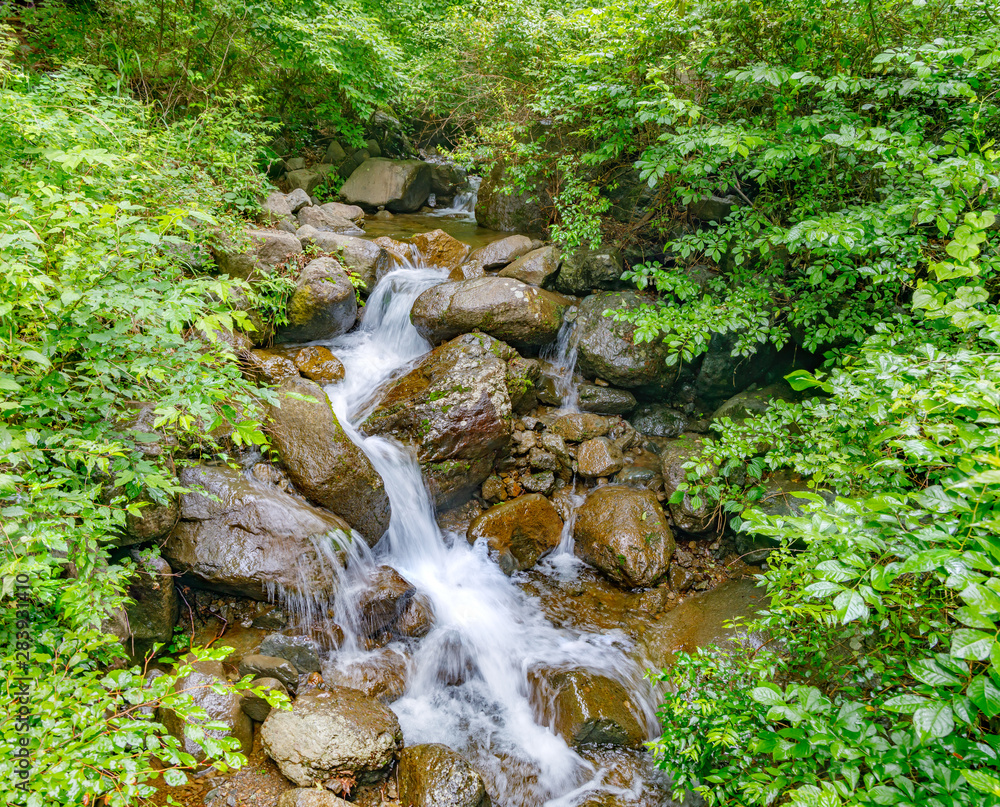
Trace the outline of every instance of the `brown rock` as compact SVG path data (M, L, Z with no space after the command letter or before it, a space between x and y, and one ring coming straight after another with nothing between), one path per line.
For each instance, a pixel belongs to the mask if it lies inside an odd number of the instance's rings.
M468 530L467 537L471 544L481 538L486 540L490 548L498 557L500 567L507 575L530 568L559 544L563 523L556 510L546 498L539 494L529 494L491 508L473 521Z
M610 418L588 413L575 413L562 416L555 421L550 428L550 432L566 440L573 442L581 442L608 434L619 420L618 418Z
M442 230L438 229L430 232L418 234L409 239L413 245L427 264L438 268L450 270L457 268L465 261L469 254L470 247L454 238Z
M472 252L469 258L480 262L485 270L501 269L532 250L533 243L531 239L523 235L511 235L479 248Z
M559 253L557 248L553 246L547 246L532 251L519 258L499 272L499 276L514 278L526 283L542 287L558 272L560 264Z
M343 379L345 374L344 366L340 361L328 348L321 346L309 346L296 351L294 362L299 371L307 378L316 382L321 385L327 385Z
M482 778L462 756L443 745L437 744L426 744L408 747L401 753L397 777L401 804L411 807L489 807L490 803Z
M606 437L597 437L583 442L579 447L577 455L579 474L587 478L609 477L621 470L624 464L624 459L621 449Z
M294 363L286 356L276 351L260 349L249 350L244 360L247 367L247 371L256 381L273 384L277 384L288 378L298 378L299 372Z
M664 492L668 502L681 484L687 482L687 472L683 465L700 457L705 447L705 440L702 436L691 433L686 433L669 442L661 453L661 469L664 485ZM711 529L715 510L705 502L699 507L694 507L690 494L685 493L681 502L667 504L674 524L677 528L686 532L701 533Z

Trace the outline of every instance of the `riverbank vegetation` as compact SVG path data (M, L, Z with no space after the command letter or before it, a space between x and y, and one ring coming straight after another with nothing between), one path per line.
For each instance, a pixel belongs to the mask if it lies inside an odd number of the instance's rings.
M106 614L120 602L128 565L107 564L109 549L141 496L153 502L178 490L172 471L127 424L132 402L157 400L155 430L221 458L233 443L261 443L259 405L270 393L244 379L224 341L184 337L244 324L233 297L262 291L196 271L178 241L203 241L216 226L237 234L239 219L255 214L274 135L311 147L329 133L359 144L374 111L388 111L463 160L538 198L554 239L568 248L602 242L622 247L630 263L625 279L658 293L657 301L630 313L642 341L667 340L678 363L699 357L714 333L734 333L742 355L791 346L813 360L789 379L805 400L773 403L763 415L719 424L710 453L690 466L689 493L716 503L734 528L773 548L765 577L770 604L753 628L770 638L761 651L684 658L666 677L677 686L662 708L658 759L677 784L721 805L990 805L1000 800L1000 500L1000 320L996 309L1000 248L1000 21L987 0L893 2L570 2L278 3L208 2L187 6L100 1L22 6L0 36L0 247L4 266L0 281L0 507L4 581L26 574L34 585L32 678L47 681L49 718L38 723L35 745L53 786L36 804L70 804L104 794L110 804L133 804L150 774L147 733L122 705L141 696L122 674L105 675L118 646L100 632ZM782 469L809 480L813 490L790 516L765 516L755 509L766 474ZM11 668L18 626L9 607L1 623ZM0 730L7 748L17 740L13 721ZM11 783L15 758L6 754L0 772Z

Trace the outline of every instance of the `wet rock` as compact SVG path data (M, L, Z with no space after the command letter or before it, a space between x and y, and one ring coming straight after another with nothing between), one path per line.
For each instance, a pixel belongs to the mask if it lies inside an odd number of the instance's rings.
M321 668L319 657L319 647L315 640L305 636L276 633L266 636L259 646L256 652L262 655L285 659L293 665L298 672L302 673L319 672Z
M638 709L625 687L608 677L583 669L564 670L536 668L529 672L529 685L532 689L532 703L539 721L549 726L572 746L601 745L640 747L647 738L646 732L637 718Z
M579 447L577 456L579 472L581 476L592 478L612 476L623 468L624 462L622 451L606 437L598 437L583 442Z
M232 736L239 741L240 751L245 754L249 753L252 740L252 722L241 708L241 697L229 686L222 664L216 661L199 661L192 665L193 671L176 682L174 689L178 692L185 692L191 696L195 704L206 711L206 719L189 718L185 721L172 709L160 708L158 713L160 721L169 733L181 741L181 750L192 755L198 763L206 759L206 753L198 743L184 735L184 727L188 724L200 724L206 722L218 722L225 725L225 729L205 729L205 736L215 739ZM222 692L216 692L211 687L222 684L225 688Z
M300 373L307 378L321 385L327 385L343 379L345 374L345 368L338 358L328 348L321 346L309 346L295 350L293 361Z
M629 420L636 430L648 436L670 438L677 437L685 431L688 423L688 417L682 412L662 404L651 403L641 405L631 413Z
M386 706L357 690L343 687L334 687L329 690L298 696L291 711L272 711L261 727L261 737L264 750L277 764L282 773L295 784L307 787L322 782L335 775L353 774L359 783L371 783L385 779L402 746L402 733L397 718Z
M722 334L715 333L712 337L698 367L696 376L689 389L683 390L684 398L694 401L703 410L711 411L736 394L744 390L774 369L778 358L774 347L768 343L759 346L757 352L748 358L734 353L739 337L738 333Z
M141 506L138 515L127 511L124 532L115 542L115 546L122 547L157 541L170 533L179 518L179 499L175 496L169 496L165 502L156 501L148 492L144 491L136 497L128 500ZM124 488L116 488L112 494L125 493Z
M633 410L637 403L635 396L627 391L585 383L578 386L578 406L584 412L609 415L623 415Z
M255 349L248 352L245 358L246 371L258 382L277 384L288 378L298 378L300 372L292 360L278 352L270 350Z
M688 208L689 215L694 219L706 222L723 222L738 204L738 199L734 196L722 196L710 195L690 204Z
M520 481L525 491L547 495L553 492L555 488L555 475L550 471L543 471L541 472L528 474L522 477Z
M470 247L454 238L442 230L438 229L430 232L414 235L410 240L413 245L427 264L441 269L452 270L463 264L469 255Z
M700 458L707 443L700 435L685 433L668 444L661 453L661 471L664 484L664 492L669 502L681 484L687 482L687 472L683 464ZM714 509L704 502L701 507L695 508L690 494L684 494L682 502L667 504L674 524L678 529L693 533L701 533L711 529L714 519Z
M241 708L248 717L258 722L263 722L270 712L272 708L266 699L262 696L248 693L242 697ZM287 696L289 691L282 682L274 678L255 678L253 683L255 689L280 692Z
M433 626L435 617L433 607L430 601L425 595L418 593L409 599L399 616L390 626L391 635L395 638L421 638L427 635Z
M301 189L296 189L285 195L286 200L293 215L297 213L304 207L313 204L307 192Z
M467 171L453 163L447 162L445 163L433 163L431 170L431 192L436 196L438 205L449 204L453 201L456 194L468 187Z
M435 349L410 372L388 385L361 428L368 434L391 435L414 448L436 502L440 508L457 501L477 488L486 479L499 455L509 447L512 428L512 396L523 394L508 377L512 367L523 361L511 347L484 334L466 334Z
M348 331L355 323L357 316L357 301L354 288L340 264L332 258L319 258L309 263L302 272L296 288L289 301L287 314L289 323L278 331L278 342L303 342L334 338Z
M475 519L470 526L467 535L469 542L485 539L493 553L497 554L500 567L507 575L530 568L559 544L563 525L562 520L553 506L545 497L536 493L522 496L512 501L494 506Z
M637 292L606 292L589 296L581 302L576 325L580 332L577 368L588 377L598 377L617 387L653 392L663 392L670 388L678 374L677 367L667 367L668 346L661 340L638 344L633 341L635 326L627 322L619 322L603 315L606 310L634 310L644 304L651 304L653 299Z
M326 209L326 205L305 207L298 213L297 220L299 227L309 226L321 231L339 233L346 235L362 235L364 231L351 220ZM350 209L351 206L342 205L343 208Z
M647 490L639 490L623 485L610 485L594 490L579 508L574 529L575 547L576 554L619 584L631 588L647 587L655 584L667 574L675 545L674 538L655 494Z
M530 238L523 235L513 235L498 240L474 250L469 256L469 260L477 261L487 270L495 270L506 266L532 250L533 243Z
M562 255L561 267L553 283L554 288L563 293L577 295L590 294L594 289L607 290L622 289L625 285L620 278L623 272L623 263L621 255L617 250L604 248L596 250L582 248Z
M519 347L537 347L552 341L558 332L569 301L556 295L510 278L484 277L471 280L441 283L426 290L416 299L411 312L411 320L419 333L435 345L461 334L477 330Z
M565 440L572 442L581 442L605 435L610 431L618 419L603 417L588 413L573 413L562 416L555 421L550 428L551 433Z
M502 190L507 182L503 165L498 163L483 180L479 188L475 210L476 219L480 226L499 231L541 233L548 225L548 218L543 211L543 199L545 205L551 205L551 197L543 190L527 190L521 193L509 194Z
M281 794L275 807L349 807L350 803L328 791L311 787L309 788L295 788L288 790Z
M278 389L280 407L270 407L269 433L282 465L295 485L308 499L328 508L342 517L373 546L388 528L391 510L383 481L368 459L343 431L322 388L310 381L285 380ZM291 395L308 396L306 401Z
M462 756L443 745L437 744L425 744L408 747L401 752L397 777L400 801L409 807L489 807L490 803L482 778Z
M527 253L511 263L499 272L499 277L510 277L535 286L548 287L552 278L559 271L560 263L560 255L558 249L553 246L546 246Z
M374 636L384 631L401 616L416 591L415 587L390 566L381 566L376 569L358 600L358 615L361 630L367 635Z
M350 204L356 204L368 210L376 210L382 207L396 213L415 212L424 204L430 194L431 184L431 165L418 160L393 160L381 158L366 159L352 174L341 188L340 196Z
M408 662L403 654L388 648L383 648L366 654L363 658L344 665L331 663L324 666L323 679L328 685L348 687L355 689L383 703L390 703L402 697L406 690L408 675Z
M768 410L774 400L796 401L801 399L801 395L796 392L783 380L758 389L746 390L728 399L713 413L712 420L717 421L723 418L729 418L735 421L761 415Z
M129 581L127 588L128 601L124 604L128 622L129 635L126 641L126 648L134 658L144 657L153 647L155 643L169 643L180 612L178 598L174 585L173 571L167 561L151 552L143 552L133 549L129 553L136 566L136 571Z
M260 678L279 680L292 694L296 691L298 684L298 672L290 662L283 658L269 656L257 654L246 655L240 662L238 668L240 677L252 676L253 680Z
M389 254L383 248L373 242L360 238L333 233L321 233L312 240L324 251L337 254L337 260L345 271L355 274L362 281L364 294L371 293L379 279L391 269Z
M486 272L481 263L477 260L469 260L452 270L449 274L449 280L454 281L469 280L484 277Z
M332 563L336 562L334 541L347 541L350 529L347 523L333 514L316 509L274 488L247 480L240 471L225 467L195 466L181 470L180 483L193 491L181 497L181 518L161 551L171 567L193 585L263 601L270 601L274 589L308 596L331 597L336 586Z
M529 464L532 469L546 471L556 471L559 463L557 458L554 454L537 447L529 451L528 458Z

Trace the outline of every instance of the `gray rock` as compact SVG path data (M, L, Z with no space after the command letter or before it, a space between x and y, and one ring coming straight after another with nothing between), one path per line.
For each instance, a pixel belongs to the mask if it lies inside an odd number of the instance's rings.
M511 235L488 244L473 251L469 256L469 261L476 261L486 270L492 270L504 267L531 251L533 244L531 239L523 235Z
M294 788L282 793L275 807L348 807L351 803L344 800L327 791L312 787L310 788Z
M561 266L559 250L553 246L546 246L531 251L515 260L499 272L500 277L510 277L540 287L548 287Z
M321 258L311 261L302 271L296 288L289 301L287 315L289 323L278 330L277 342L306 342L332 338L341 335L353 327L357 318L357 300L355 290L346 273L338 262L331 258Z
M340 191L341 197L350 204L356 204L370 211L383 207L393 212L414 212L424 204L430 192L431 178L431 165L418 160L394 160L379 158L372 158L364 161L350 176Z
M247 693L242 698L241 709L254 721L263 722L270 713L272 708L265 698L258 695ZM255 689L273 690L288 695L288 690L282 682L274 678L255 678L253 684Z
M641 433L653 437L676 437L685 431L688 423L688 418L684 413L663 404L643 404L633 411L629 419L634 428Z
M301 189L310 196L326 180L326 174L314 169L299 168L288 172L285 179L288 185L293 191Z
M578 386L578 404L580 411L608 415L623 415L633 410L637 404L635 396L625 390L585 383Z
M319 206L320 210L324 211L327 215L342 218L359 224L364 221L365 214L363 209L355 205L347 205L336 202L330 202Z
M259 678L278 680L293 694L298 688L298 672L292 664L283 658L269 656L257 654L252 654L243 657L239 664L238 669L241 678L250 675L255 680Z
M372 158L378 158L382 156L382 150L378 141L373 138L366 139L366 149Z
M722 196L710 195L688 205L688 212L691 217L700 221L723 222L731 213L734 208L738 206L738 199L734 196Z
M225 467L193 466L182 470L179 475L180 483L193 491L181 497L181 518L161 551L172 567L193 585L263 601L271 601L275 590L316 598L331 598L337 589L333 564L340 565L336 543L349 540L350 525L333 514L316 509L271 486L248 479L239 471Z
M244 280L249 279L262 267L273 267L285 262L293 256L302 252L302 246L296 236L282 230L272 229L250 229L247 234L250 248L240 248L224 236L212 249L213 255L221 273Z
M365 232L349 219L325 209L326 205L320 207L314 206L305 207L298 213L297 220L300 227L309 226L321 231L325 231L350 235L359 235ZM339 207L350 208L344 205Z
M416 299L411 312L411 320L419 333L433 344L439 344L461 334L477 330L502 340L516 347L537 347L552 341L558 332L570 300L510 278L482 277L476 279L441 283L426 290Z
M338 165L342 163L347 157L347 153L337 140L333 140L328 146L324 156L324 163Z
M549 207L552 203L551 197L542 185L535 189L514 194L505 193L502 189L507 182L503 165L497 162L488 176L484 177L479 189L475 209L476 219L480 226L499 231L538 233L544 232L548 225L548 217L543 211L543 207Z
M604 248L596 250L582 249L562 255L561 267L553 283L555 289L564 293L578 295L590 294L594 289L607 290L622 289L625 285L620 278L623 272L623 263L621 255L617 250Z
M309 194L304 190L300 189L296 189L286 195L287 202L293 215L297 213L303 208L312 204Z
M276 191L269 194L261 206L268 222L272 224L277 224L284 221L292 220L293 214L286 195Z
M299 696L291 711L272 711L261 727L261 737L264 750L276 763L284 776L304 788L320 783L335 775L352 774L360 784L374 783L386 778L402 747L402 733L397 718L387 707L357 690L335 686L330 690Z
M296 488L307 498L330 509L345 519L373 546L382 536L388 527L391 511L383 481L367 457L348 437L339 423L322 388L311 381L288 379L278 388L280 407L269 407L270 419L268 429L282 464ZM292 395L310 398L303 400Z
M285 165L286 171L294 171L304 169L306 166L306 162L305 158L299 157L285 159Z
M366 161L372 156L367 149L361 149L350 153L340 166L338 170L338 174L342 179L346 180Z
M782 380L759 389L746 390L728 399L713 413L712 419L730 418L735 421L762 414L769 409L773 401L780 400L790 402L801 400L801 394L795 392L786 381Z
M489 807L490 803L482 778L462 756L443 745L437 744L425 744L408 747L401 752L397 776L400 802L408 807Z
M684 464L700 457L706 445L705 439L698 434L684 433L666 446L661 453L662 473L665 493L668 503L681 484L687 482L687 471L683 468ZM699 508L694 508L690 494L684 494L682 502L666 504L670 512L674 524L678 529L693 533L701 533L710 529L714 519L714 509L705 502Z
M172 638L179 614L179 603L174 584L173 570L163 557L149 556L138 550L132 549L129 554L136 565L136 571L128 583L127 592L129 599L125 604L129 633L125 646L133 658L141 658L151 651L155 643L168 643Z
M319 647L315 640L306 636L276 633L266 636L257 649L258 654L286 659L301 673L320 672L321 668L319 656Z
M363 284L363 289L366 294L371 292L382 276L391 270L391 263L388 252L379 245L364 239L340 234L309 230L304 227L298 231L298 237L308 243L313 243L323 251L334 254L343 268L359 277Z
M439 204L452 202L457 193L468 186L467 172L456 164L448 162L442 163L433 163L431 171L431 191L437 198Z
M622 469L624 461L621 449L606 437L597 437L582 443L579 447L577 456L580 475L587 478L610 477Z

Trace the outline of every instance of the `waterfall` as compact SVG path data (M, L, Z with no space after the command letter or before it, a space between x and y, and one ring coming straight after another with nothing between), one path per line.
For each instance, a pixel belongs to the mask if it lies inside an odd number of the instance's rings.
M473 221L475 220L475 208L478 197L478 191L483 178L475 176L468 176L469 189L457 193L450 207L437 210L431 215L440 216L453 216L457 218L463 218Z
M567 316L561 326L556 339L541 351L540 357L551 365L549 374L554 384L556 395L560 403L560 410L564 412L579 412L579 390L574 378L580 334L576 326L576 317Z

